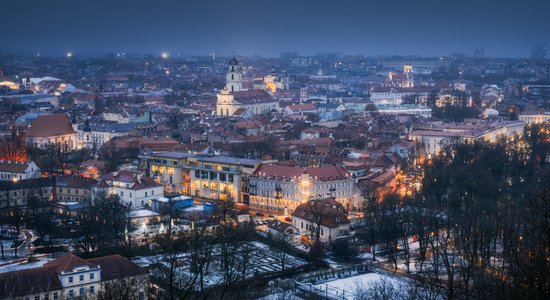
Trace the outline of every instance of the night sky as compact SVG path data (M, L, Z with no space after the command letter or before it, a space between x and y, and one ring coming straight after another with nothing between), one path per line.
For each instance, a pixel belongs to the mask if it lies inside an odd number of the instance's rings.
M95 55L109 52L146 53L157 54L167 50L172 56L180 53L186 55L216 53L222 55L228 54L278 56L281 51L296 51L305 55L320 52L340 52L350 54L379 55L400 55L415 54L429 56L460 52L472 55L474 48L484 48L487 56L510 57L527 57L532 47L540 42L550 46L550 0L459 0L395 0L385 1L363 0L230 0L223 1L209 0L5 0L0 4L0 51L62 55L68 51L83 55Z

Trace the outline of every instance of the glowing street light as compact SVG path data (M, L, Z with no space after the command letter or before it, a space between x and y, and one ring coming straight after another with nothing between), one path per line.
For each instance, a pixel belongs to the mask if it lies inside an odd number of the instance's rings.
M167 52L163 52L162 51L161 56L163 59L168 59L169 55Z
M69 52L66 54L67 58L70 58L74 55L70 52Z

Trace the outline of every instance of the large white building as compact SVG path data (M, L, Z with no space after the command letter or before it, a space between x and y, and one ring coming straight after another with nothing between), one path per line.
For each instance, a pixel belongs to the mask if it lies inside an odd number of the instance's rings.
M250 202L250 206L256 209L281 213L288 214L305 201L333 197L339 202L349 209L358 209L360 205L356 192L355 182L350 173L340 166L331 166L325 167L307 168L269 164L260 166L249 179Z
M242 88L242 70L239 61L234 57L229 63L226 76L226 85L222 91L217 96L216 112L218 116L238 116L264 114L278 109L278 102L264 90L253 90L249 91Z
M519 120L524 122L528 124L539 124L543 123L550 122L550 111L530 111L528 112L524 112L519 115Z
M510 137L516 135L521 136L524 132L524 123L520 121L486 122L481 121L481 123L477 124L444 125L422 129L415 129L409 135L409 140L415 141L423 144L425 153L429 155L436 155L440 153L443 148L449 145L460 143L471 143L479 141L495 142L499 136L503 136Z
M402 93L395 91L391 89L379 89L381 90L374 91L370 93L370 100L376 105L398 105L402 104Z

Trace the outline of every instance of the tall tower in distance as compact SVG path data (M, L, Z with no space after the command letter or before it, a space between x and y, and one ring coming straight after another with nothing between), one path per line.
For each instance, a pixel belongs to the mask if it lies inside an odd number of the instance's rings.
M242 76L240 63L234 56L229 62L226 77L226 86L230 93L231 92L237 92L242 91Z

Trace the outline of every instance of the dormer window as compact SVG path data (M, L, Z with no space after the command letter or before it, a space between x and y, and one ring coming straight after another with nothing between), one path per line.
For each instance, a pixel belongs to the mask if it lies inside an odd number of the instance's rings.
M74 281L73 275L72 277L71 275L68 279L69 283L73 283Z

